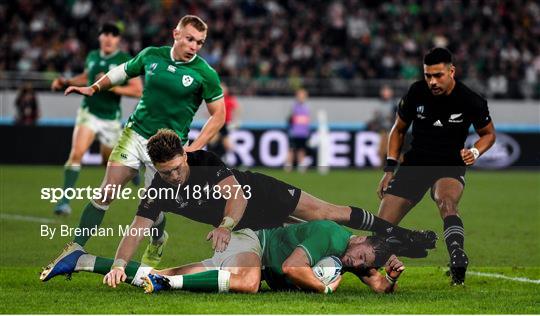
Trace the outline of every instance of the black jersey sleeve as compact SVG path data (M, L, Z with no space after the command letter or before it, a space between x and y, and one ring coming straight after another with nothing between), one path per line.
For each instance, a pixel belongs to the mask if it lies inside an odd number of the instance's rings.
M157 219L161 211L165 211L165 206L166 204L164 200L158 198L152 199L147 196L145 198L141 199L137 211L136 215L147 218L153 221ZM153 180L151 185L147 188L146 192L149 192L151 190L159 190L160 187L162 187L160 179L157 173Z
M398 106L397 112L400 118L407 123L410 123L415 117L415 108L412 100L414 97L415 90L416 84L413 84L409 89L406 95L402 97L402 98L399 103Z
M473 107L472 116L471 120L474 127L477 130L482 128L489 124L492 120L489 111L486 99L482 99L475 103Z

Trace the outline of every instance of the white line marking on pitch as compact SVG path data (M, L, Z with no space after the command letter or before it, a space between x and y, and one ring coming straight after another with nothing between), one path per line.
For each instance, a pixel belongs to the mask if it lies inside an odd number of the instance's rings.
M14 220L31 222L44 223L56 223L56 220L48 218L30 216L13 214L1 213L0 212L0 217L1 219Z
M540 284L540 280L533 279L529 279L524 277L511 277L500 274L492 273L477 272L473 271L470 271L466 273L470 275L471 275L487 277L503 279L513 281L529 283Z

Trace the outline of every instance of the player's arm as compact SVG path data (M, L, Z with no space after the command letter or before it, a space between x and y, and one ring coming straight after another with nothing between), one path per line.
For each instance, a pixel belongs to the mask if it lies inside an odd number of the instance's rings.
M462 158L466 165L470 165L474 164L479 157L484 153L494 144L496 139L496 135L494 126L492 122L491 122L484 127L476 130L477 133L480 137L475 143L473 147L468 149L462 149L461 154Z
M377 293L391 293L397 289L397 281L399 277L405 268L402 262L393 254L389 259L385 267L386 272L386 276L383 276L377 269L373 268L369 269L366 274L359 275L357 274L361 281L370 287L374 291Z
M188 146L185 149L187 152L199 150L203 148L214 136L217 132L221 129L225 122L225 108L224 97L214 101L207 104L207 108L210 116L204 125L200 133L194 141Z
M102 91L106 91L114 86L123 84L128 78L125 68L125 63L112 69L103 76L102 76L95 82L90 86L79 87L75 86L70 86L66 89L64 94L68 95L72 93L75 93L87 96L91 96L95 93Z
M227 199L224 210L223 219L220 225L209 233L206 240L212 239L212 248L220 252L225 250L227 247L231 237L231 233L234 228L239 222L243 216L247 205L247 201L244 195L244 193L240 185L234 175L230 175L218 183L219 192L221 197L225 197Z
M396 120L392 128L388 137L387 155L386 164L384 168L384 175L379 184L377 189L377 193L380 199L382 199L384 192L387 188L390 181L393 177L394 171L398 163L399 158L400 154L405 138L409 125L409 124L397 115Z
M341 280L341 276L331 284L327 286L320 281L314 274L308 257L304 249L298 246L285 261L282 265L282 270L285 276L297 286L302 289L308 291L314 291L320 293L330 293L336 290Z
M131 259L133 255L136 251L141 241L144 237L143 234L127 234L122 239L117 249L114 262L110 272L104 276L103 283L113 287L125 281L127 277L125 273L125 268L127 264ZM139 216L136 216L130 226L130 231L143 231L152 227L153 221L147 218Z
M84 86L87 84L88 78L88 72L85 70L84 72L69 79L67 79L63 77L59 77L53 80L52 84L51 85L51 90L56 91L58 90L62 90L69 86Z
M129 79L126 85L115 86L110 89L110 91L122 96L132 97L136 98L140 98L142 94L143 88L142 81L140 77L137 77Z

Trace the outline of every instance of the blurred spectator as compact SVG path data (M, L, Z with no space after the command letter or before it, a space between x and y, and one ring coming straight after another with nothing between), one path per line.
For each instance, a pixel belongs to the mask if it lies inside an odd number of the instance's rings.
M37 99L33 88L30 83L24 83L19 90L15 101L16 111L15 124L18 125L30 126L35 125L39 117L39 111Z
M60 73L79 73L83 69L78 69L89 50L97 46L93 26L107 20L121 20L126 27L124 48L134 55L143 47L162 44L168 40L171 25L176 25L176 17L195 12L213 22L208 34L209 42L201 52L221 76L250 84L248 91L255 87L259 93L269 93L277 88L294 89L304 78L374 79L379 78L416 80L422 73L419 53L433 46L446 46L455 53L459 80L467 80L471 74L486 86L488 79L492 79L496 94L514 96L538 96L538 84L527 79L539 76L540 70L533 64L540 53L540 3L534 0L482 1L303 1L299 0L277 1L256 1L250 0L228 1L94 1L88 0L56 1L35 0L31 1L8 1L0 4L0 22L4 27L0 39L3 48L0 52L0 71L43 71L52 69ZM279 87L271 81L276 78L289 79L291 84ZM510 81L511 74L524 84ZM504 93L504 80L511 82ZM322 87L333 87L324 83Z
M379 133L380 135L380 140L378 154L382 162L385 161L387 153L387 142L389 133L395 120L397 108L397 101L394 97L394 91L389 85L383 85L380 90L380 104L378 109L374 112L374 116L367 124L367 130Z
M304 172L307 168L304 160L306 155L307 147L307 141L310 135L310 111L306 102L308 95L307 91L304 89L300 89L296 91L296 98L289 120L288 132L289 136L289 149L284 168L288 172L292 171L293 164L296 162L297 168L300 172Z
M238 115L240 107L236 97L231 92L226 84L222 81L221 86L223 91L226 113L225 123L218 133L212 138L208 145L208 150L213 152L217 155L222 158L222 160L227 162L229 160L223 158L227 153L231 152L233 148L231 143L229 139L229 134L231 130L238 128L237 114Z

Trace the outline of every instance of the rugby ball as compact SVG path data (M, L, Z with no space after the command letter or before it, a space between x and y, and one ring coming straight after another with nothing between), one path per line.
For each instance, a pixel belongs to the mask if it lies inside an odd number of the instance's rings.
M339 258L333 256L329 256L323 258L312 267L312 269L315 275L323 284L328 285L335 281L341 273L342 268L342 264Z

